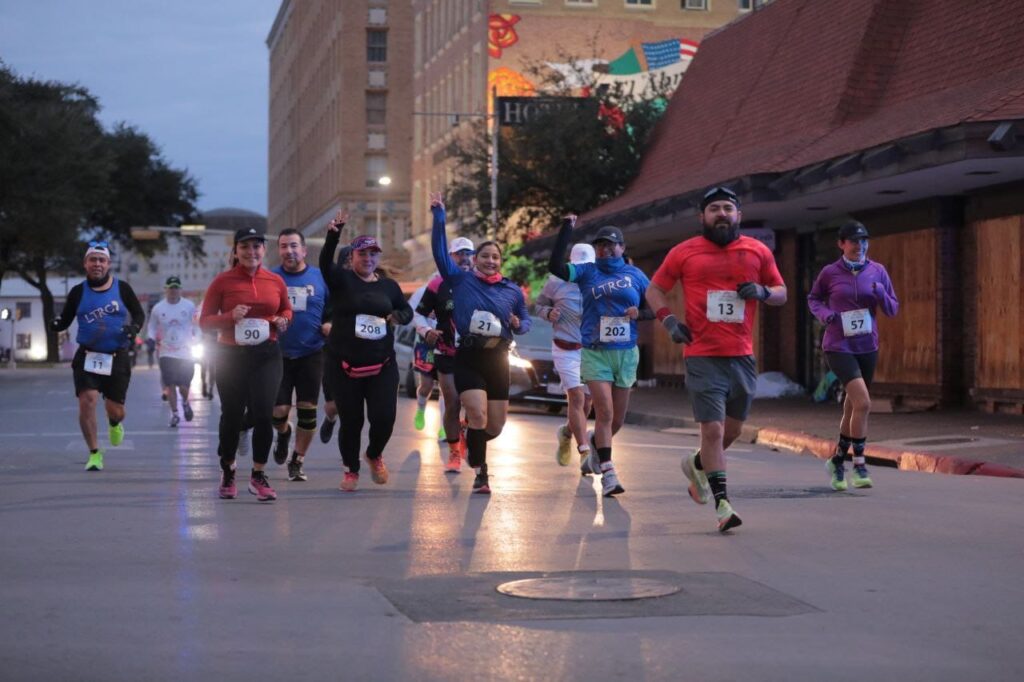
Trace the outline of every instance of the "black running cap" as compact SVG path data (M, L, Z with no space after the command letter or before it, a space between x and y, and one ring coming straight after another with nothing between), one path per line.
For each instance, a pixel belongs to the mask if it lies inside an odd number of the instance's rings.
M736 193L727 187L721 186L716 186L709 189L703 196L700 205L702 213L710 203L717 201L726 200L732 202L739 210L741 203Z

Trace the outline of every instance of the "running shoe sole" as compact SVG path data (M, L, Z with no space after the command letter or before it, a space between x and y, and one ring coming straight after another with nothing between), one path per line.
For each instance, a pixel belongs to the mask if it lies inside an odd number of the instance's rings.
M290 426L287 431L283 433L278 432L274 453L274 459L276 464L280 465L284 465L288 458L290 441L292 434Z
M325 419L323 423L320 425L319 436L322 443L326 444L330 442L337 420L333 421Z
M276 500L276 493L272 491L262 493L250 482L248 489L250 493L256 496L258 501L263 502L267 502Z

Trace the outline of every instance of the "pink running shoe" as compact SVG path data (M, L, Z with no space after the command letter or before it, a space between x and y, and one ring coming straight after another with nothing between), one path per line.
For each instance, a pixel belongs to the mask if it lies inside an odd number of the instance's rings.
M219 497L222 499L234 499L237 495L237 489L235 483L235 471L233 468L228 470L222 470L222 479L219 488Z
M264 472L260 471L254 471L251 477L248 488L249 492L257 496L258 501L265 502L276 500L276 493L269 483Z
M374 459L367 457L368 464L371 470L371 475L373 482L379 485L387 484L389 472L383 461L382 457L378 457Z
M342 481L339 486L339 489L345 492L352 492L356 491L358 485L359 473L345 472Z

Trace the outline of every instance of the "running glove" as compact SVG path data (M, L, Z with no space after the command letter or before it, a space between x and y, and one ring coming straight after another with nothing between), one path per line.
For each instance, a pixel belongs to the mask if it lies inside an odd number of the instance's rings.
M744 282L737 286L737 292L740 297L744 299L755 299L763 301L770 297L771 293L767 288L754 282Z
M692 342L692 336L688 327L682 323L673 315L669 315L662 320L662 322L674 342L678 344L687 344Z

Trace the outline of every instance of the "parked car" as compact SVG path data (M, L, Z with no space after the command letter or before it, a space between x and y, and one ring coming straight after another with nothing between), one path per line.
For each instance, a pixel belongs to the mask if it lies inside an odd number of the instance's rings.
M510 401L547 407L551 412L558 412L567 404L551 356L552 327L547 321L533 317L531 330L523 335L517 335L510 351ZM411 323L395 329L395 350L400 376L400 386L407 397L415 398L417 385L416 372L413 366L413 350L416 339L415 327Z

